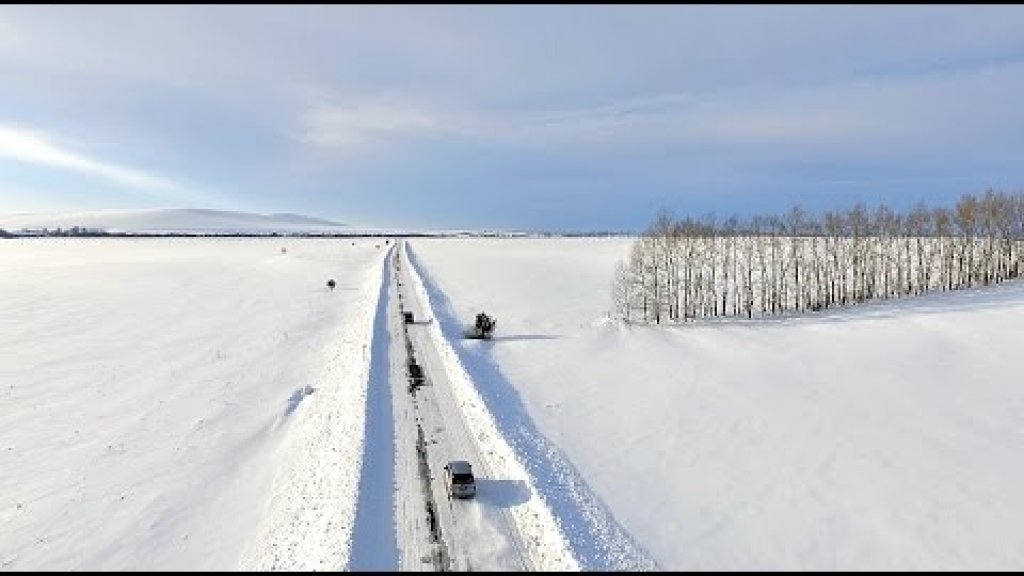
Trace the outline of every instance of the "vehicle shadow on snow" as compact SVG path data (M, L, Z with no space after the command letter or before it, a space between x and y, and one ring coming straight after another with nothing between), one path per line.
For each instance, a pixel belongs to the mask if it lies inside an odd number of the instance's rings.
M496 480L477 478L475 482L477 487L476 498L493 506L501 508L510 508L527 502L531 496L531 492L526 482L519 480Z
M406 248L409 261L421 278L432 309L443 335L452 347L495 421L496 426L526 467L539 494L550 508L583 570L653 570L658 568L655 562L629 533L621 527L604 504L584 481L582 477L557 446L539 432L516 390L501 372L491 353L494 346L503 341L497 337L484 345L478 345L486 340L463 340L463 324L456 316L450 302L421 264L408 242ZM520 339L554 339L558 337L534 337L520 337ZM517 338L509 335L506 341Z
M885 299L874 299L859 303L852 303L814 311L791 311L775 316L759 316L755 313L753 318L737 317L703 318L698 323L710 326L732 325L783 326L805 324L845 322L897 318L903 318L909 315L939 315L956 312L998 309L1024 305L1024 280L1008 280L1002 283L956 290L930 292L925 294Z
M559 336L547 335L511 335L509 336L494 336L487 340L481 340L484 342L502 342L523 341L552 340L559 339Z

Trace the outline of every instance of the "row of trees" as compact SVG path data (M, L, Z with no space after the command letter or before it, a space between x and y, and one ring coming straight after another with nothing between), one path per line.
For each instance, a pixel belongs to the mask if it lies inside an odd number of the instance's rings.
M1024 268L1024 194L1006 194L990 190L979 196L966 194L951 208L930 208L920 203L904 214L883 205L872 208L859 204L847 211L830 211L816 217L797 206L784 215L758 216L742 222L737 216L721 221L714 217L676 219L665 210L634 244L628 259L617 264L613 286L614 315L627 321L658 324L713 317L737 316L751 318L822 309L884 299L991 284L1019 277Z

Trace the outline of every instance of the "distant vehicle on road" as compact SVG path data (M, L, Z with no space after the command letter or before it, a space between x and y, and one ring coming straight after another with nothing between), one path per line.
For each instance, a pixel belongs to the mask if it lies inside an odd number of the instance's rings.
M444 467L445 471L445 480L448 491L450 497L465 498L471 498L475 496L476 489L475 480L470 463L462 460L453 460L448 462Z

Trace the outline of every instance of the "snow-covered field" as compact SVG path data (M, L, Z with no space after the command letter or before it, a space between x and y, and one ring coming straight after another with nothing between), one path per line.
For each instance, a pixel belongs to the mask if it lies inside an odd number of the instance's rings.
M540 486L554 485L549 503L559 512L558 491L592 491L626 533L665 569L999 569L1024 570L1024 418L1024 387L1020 387L1024 284L1012 283L986 289L927 296L784 320L720 322L671 328L624 327L606 320L614 263L630 249L626 239L416 239L409 244L443 329L451 337L481 309L499 319L493 342L455 340L457 353L510 442L521 450L539 437L553 443L557 453L526 449L526 457L549 464L530 468ZM583 565L614 565L592 560L602 552L566 531Z
M458 533L474 566L500 565L514 542L534 565L602 569L1024 569L1024 391L1019 382L1024 283L875 304L795 318L755 321L729 320L669 328L625 327L607 319L614 263L630 250L624 239L420 239L410 241L408 284L419 303L413 341L431 376L443 421L466 421L482 475L478 507L510 520L512 543L499 534ZM424 567L421 505L408 485L411 440L404 404L403 359L384 275L388 244L368 239L15 239L0 242L0 570L313 569ZM492 341L462 340L461 330L481 310L498 318L497 334ZM459 530L492 524L462 520Z
M0 241L0 539L0 570L337 569L347 565L361 461L369 349L381 285L385 245L369 240L229 239L180 238L176 239L27 239ZM324 286L328 277L338 281L333 293Z

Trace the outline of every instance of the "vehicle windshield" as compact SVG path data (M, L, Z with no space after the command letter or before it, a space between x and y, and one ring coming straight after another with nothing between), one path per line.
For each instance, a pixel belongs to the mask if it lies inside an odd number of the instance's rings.
M472 474L460 473L456 473L452 475L452 482L455 484L473 484L473 478Z

